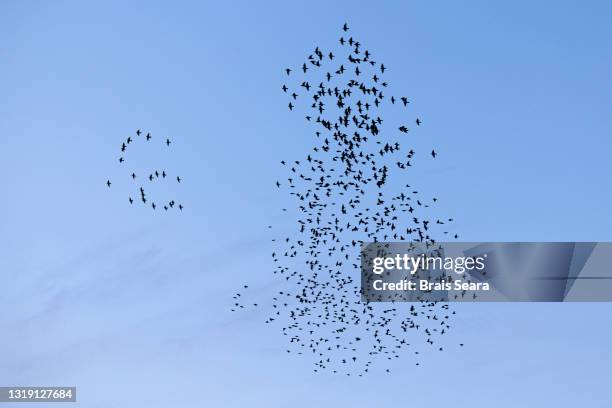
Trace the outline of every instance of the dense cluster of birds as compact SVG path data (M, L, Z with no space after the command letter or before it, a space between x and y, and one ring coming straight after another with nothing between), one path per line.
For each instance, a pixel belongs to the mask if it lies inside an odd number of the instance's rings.
M423 123L419 117L410 117L411 107L409 97L392 95L385 77L387 67L349 33L349 27L345 23L337 46L324 50L317 46L298 68L283 71L286 81L281 88L288 98L288 109L293 112L303 110L306 121L314 128L315 145L302 160L280 161L289 176L275 182L275 187L295 198L297 222L294 236L273 238L277 248L272 254L276 274L282 277L287 289L278 292L272 299L272 313L264 323L280 324L290 346L286 352L313 355L314 371L329 370L338 373L361 376L369 372L376 361L394 360L408 350L418 356L423 345L442 352L441 336L448 332L453 312L448 304L433 301L408 304L392 303L370 303L363 300L360 284L360 247L367 242L400 241L436 244L435 236L459 238L447 228L452 218L429 218L430 206L438 199L421 197L416 189L405 183L403 173L413 166L418 154L411 145L412 131ZM262 305L248 301L249 293L242 291L234 295L233 311ZM383 107L396 110L394 117L409 118L389 128L381 114ZM421 157L431 160L438 157L438 151L429 147Z
M143 205L148 206L153 210L157 210L158 206L166 211L174 209L183 210L184 206L173 199L161 202L156 202L148 197L143 185L150 184L156 182L173 180L172 181L180 184L182 179L179 175L172 176L164 169L155 169L146 174L138 174L134 171L128 169L126 179L131 181L134 186L139 186L139 188L134 190L134 194L127 197L127 202L132 205L136 202L141 202ZM130 136L121 143L118 161L121 166L127 166L127 162L126 158L129 150L138 142L154 144L155 139L150 132L144 133L139 129L136 130L134 139ZM162 145L166 148L170 148L172 142L169 138L165 138L165 140L161 139ZM109 178L106 183L109 190L113 184Z

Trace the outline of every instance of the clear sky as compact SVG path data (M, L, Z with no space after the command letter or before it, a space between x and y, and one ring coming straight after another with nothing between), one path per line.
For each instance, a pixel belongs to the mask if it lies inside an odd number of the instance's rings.
M612 331L611 304L478 304L454 306L459 315L449 336L467 346L424 356L419 368L407 357L388 375L378 374L358 379L312 373L310 361L286 355L280 328L264 326L266 308L237 315L229 312L234 290L246 280L263 300L274 292L268 223L288 232L294 225L279 212L287 200L273 189L282 159L301 158L311 141L301 118L289 114L281 89L285 66L298 66L315 47L335 45L341 25L347 20L355 36L389 67L388 78L394 88L409 96L423 121L421 137L433 139L441 155L435 165L407 181L426 189L434 184L442 211L456 218L456 228L464 241L612 241L611 137L612 121L612 3L604 1L476 1L140 2L0 1L0 259L0 385L77 385L80 407L305 407L316 406L361 407L409 404L416 406L525 407L612 407L609 385ZM104 183L117 174L116 149L137 127L175 140L169 166L184 174L183 214L157 214L128 206L123 198L109 192Z

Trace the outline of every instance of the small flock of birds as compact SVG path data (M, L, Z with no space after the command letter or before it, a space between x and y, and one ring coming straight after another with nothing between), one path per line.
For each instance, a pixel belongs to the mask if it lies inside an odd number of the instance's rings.
M440 236L459 238L447 228L453 218L431 218L429 208L438 199L420 197L418 191L401 180L419 156L411 146L412 130L424 122L411 114L411 101L405 96L391 95L385 75L387 67L349 33L349 26L344 24L337 48L324 50L317 46L298 69L285 68L286 83L280 88L288 99L288 109L293 112L303 109L305 119L314 129L315 146L302 160L280 161L289 176L275 182L276 188L295 197L296 234L272 239L278 247L272 254L276 274L282 277L288 289L280 291L272 298L272 313L264 323L280 324L290 346L286 352L313 355L314 371L328 370L339 373L362 376L369 372L375 362L398 359L406 349L418 356L421 345L443 351L438 339L450 329L451 312L449 305L433 301L414 304L367 303L362 300L360 280L360 247L365 242L402 241L435 244L435 230L441 229ZM246 302L250 295L243 291L234 295L233 312L263 303ZM397 110L392 116L406 118L396 126L388 126L381 115L383 107ZM422 157L435 159L439 153L433 148Z
M141 183L138 191L134 196L139 198L134 198L130 195L128 198L129 205L133 205L136 200L140 201L145 206L150 201L150 209L155 210L160 206L166 211L174 209L183 210L184 206L173 199L156 205L155 201L148 199L144 188ZM136 135L135 139L128 137L122 143L120 147L120 156L118 161L122 166L126 161L126 157L128 148L134 145L137 141L142 140L146 143L150 143L154 138L148 131L145 135L139 128L135 133ZM129 176L134 184L141 180L148 180L148 184L158 180L172 179L165 170L155 170L147 174L137 175L133 170ZM163 143L168 149L172 142L167 138ZM178 183L181 183L182 179L178 175L172 178ZM109 190L113 184L110 179L105 182Z

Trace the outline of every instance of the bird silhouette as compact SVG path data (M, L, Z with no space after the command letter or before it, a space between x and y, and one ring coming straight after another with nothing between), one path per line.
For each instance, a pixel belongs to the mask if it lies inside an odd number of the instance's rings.
M117 161L124 166L131 161L129 160L128 149L131 153L133 149L139 149L139 144L141 139L134 139L128 136L120 145L122 154ZM159 170L155 170L149 174L148 178L150 182L153 182L155 178L159 179L160 174ZM140 196L140 201L145 205L148 201L145 192L141 185L139 194ZM128 174L133 181L137 178L135 171L130 171ZM151 132L146 132L145 140L148 142L152 140ZM128 201L130 205L133 205L135 200L130 196L128 196ZM170 139L166 137L164 144L168 147L171 143ZM174 199L170 199L170 208L174 207L176 202ZM143 133L141 129L136 129L136 135L139 136ZM154 211L157 206L155 202L151 202L151 207ZM164 179L166 178L167 174L164 169L161 174ZM111 181L107 179L106 183L109 188L111 187ZM181 178L177 176L176 179L178 183L183 182ZM179 209L182 211L184 207L181 205ZM161 179L154 184L161 183Z
M419 356L418 345L439 352L454 313L446 303L420 302L403 308L399 302L385 303L363 302L360 283L361 247L364 243L393 241L434 245L440 235L449 234L448 225L453 218L435 216L431 209L438 199L424 198L410 185L396 182L410 176L414 158L420 156L409 138L400 136L410 130L403 124L389 125L397 115L385 116L386 111L410 104L407 96L394 97L385 75L386 65L375 61L373 53L354 37L348 35L348 24L344 24L339 42L330 49L318 46L297 65L302 67L281 88L291 111L302 115L313 132L311 149L304 153L305 159L279 161L288 175L274 182L275 190L294 200L295 206L281 209L286 214L295 214L295 228L286 235L271 238L276 249L272 252L273 272L286 285L272 297L265 324L278 325L292 348L288 353L312 356L315 373L327 369L335 373L363 375L370 372L374 362L383 364L404 354ZM231 310L236 311L269 302L247 303L247 293L243 289L234 295ZM421 119L415 118L416 125L421 126Z

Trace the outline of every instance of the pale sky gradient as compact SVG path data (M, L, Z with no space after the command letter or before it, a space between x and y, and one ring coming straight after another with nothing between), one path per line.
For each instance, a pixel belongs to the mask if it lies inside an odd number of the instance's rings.
M315 46L335 45L341 24L348 20L354 35L387 66L391 85L409 96L424 122L421 136L436 141L440 160L408 181L426 190L435 184L441 211L452 216L464 241L611 241L612 108L612 3L604 1L480 1L461 2L365 1L252 2L1 1L0 6L0 215L0 385L77 385L80 407L320 407L422 406L612 408L609 385L612 331L611 304L480 304L456 306L458 317L448 340L465 342L466 347L425 356L418 370L410 358L400 361L391 375L373 375L359 379L312 373L310 361L287 355L280 329L264 326L265 309L237 315L229 312L234 289L245 281L264 299L276 289L271 266L268 223L288 232L294 225L279 212L287 200L273 191L280 159L302 158L311 141L300 117L289 114L281 89L285 66L299 65ZM181 192L186 212L164 216L130 207L117 195L109 194L104 182L118 174L115 159L118 143L138 127L175 140L170 166L185 176Z

